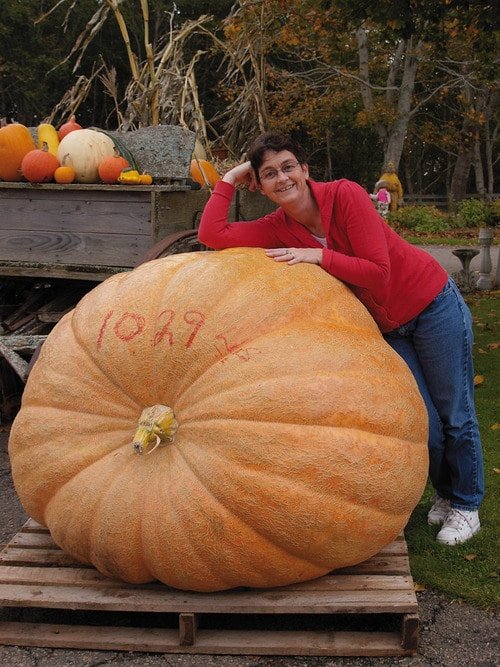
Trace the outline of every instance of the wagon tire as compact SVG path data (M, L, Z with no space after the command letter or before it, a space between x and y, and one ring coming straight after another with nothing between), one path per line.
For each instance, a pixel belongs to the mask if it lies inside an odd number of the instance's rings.
M189 252L204 251L209 249L198 240L197 230L187 230L171 234L154 244L135 266L138 266L149 261L175 254Z

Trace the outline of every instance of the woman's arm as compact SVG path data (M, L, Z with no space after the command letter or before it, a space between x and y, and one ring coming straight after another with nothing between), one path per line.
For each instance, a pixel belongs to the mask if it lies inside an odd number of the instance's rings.
M248 161L228 171L216 185L213 192L204 209L202 214L198 231L198 237L201 243L215 249L220 249L232 247L272 247L281 244L275 232L273 222L276 214L271 214L260 219L248 222L228 222L228 215L236 184L246 184L251 192L257 188L254 174Z
M339 279L350 284L370 289L387 286L390 278L390 262L386 232L386 224L373 206L367 193L356 182L344 181L337 190L333 211L332 228L329 235L334 239L334 246L344 246L347 254L330 249L324 249L321 267ZM335 243L335 233L338 237Z

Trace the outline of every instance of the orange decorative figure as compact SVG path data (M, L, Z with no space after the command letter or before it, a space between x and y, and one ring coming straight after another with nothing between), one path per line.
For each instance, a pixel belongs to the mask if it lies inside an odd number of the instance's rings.
M384 173L380 176L379 181L384 181L387 189L391 195L391 199L389 207L389 211L396 211L403 202L403 190L402 185L396 173L394 162L388 162Z

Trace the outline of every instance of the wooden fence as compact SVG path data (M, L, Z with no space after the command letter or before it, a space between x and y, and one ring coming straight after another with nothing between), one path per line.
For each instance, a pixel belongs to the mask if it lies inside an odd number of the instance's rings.
M449 200L447 194L405 194L403 198L405 205L421 205L434 206L439 209L444 210L448 210L449 206ZM500 194L496 193L487 196L487 200L492 201L499 198ZM470 194L465 197L465 199L482 199L482 196L475 194Z

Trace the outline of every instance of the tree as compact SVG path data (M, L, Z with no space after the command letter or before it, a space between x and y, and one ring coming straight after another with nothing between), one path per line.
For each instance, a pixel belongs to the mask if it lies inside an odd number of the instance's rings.
M271 122L278 121L286 125L311 129L315 123L320 126L324 142L330 145L339 106L345 101L358 111L354 121L358 127L371 128L377 135L382 156L381 163L393 162L398 168L407 139L418 125L429 109L445 90L449 99L455 99L463 92L466 78L450 57L458 33L464 32L473 54L480 44L491 49L492 33L487 24L493 20L493 5L489 3L425 0L381 0L377 3L360 0L332 0L326 3L319 0L299 0L291 4L278 1L265 3L266 12L280 18L280 28L275 31L274 45L268 47L268 84L279 80L280 92L271 86L267 91ZM447 118L453 128L450 137L458 138L457 124L462 122L463 114L455 103L453 118ZM454 146L457 175L465 142L456 141ZM476 74L480 57L472 58ZM441 133L440 124L435 122L436 136ZM405 174L411 174L411 165L405 165ZM491 71L485 80L494 80ZM466 153L469 164L472 155Z
M17 104L17 120L28 123L44 119L58 123L76 110L81 124L124 129L161 122L187 125L205 138L205 144L226 146L234 160L240 157L250 138L264 129L275 127L291 133L306 146L316 178L350 177L371 188L387 160L399 165L407 190L442 192L450 187L457 198L474 186L478 192L493 192L497 131L494 47L494 4L486 0L328 0L194 0L79 0L27 0L6 4L0 31L0 116L11 116ZM19 44L16 36L21 30L27 37Z
M461 80L460 92L456 100L462 120L458 150L450 186L450 196L454 201L466 197L470 169L474 168L476 191L480 194L493 193L494 182L493 173L493 154L495 138L498 133L498 121L493 127L495 103L498 99L498 87L494 84L496 74L495 51L496 46L494 33L490 28L494 23L495 17L493 4L487 3L471 3L466 12L451 17L447 27L450 38L447 48L446 67L455 71ZM484 178L483 153L486 166L487 186Z

